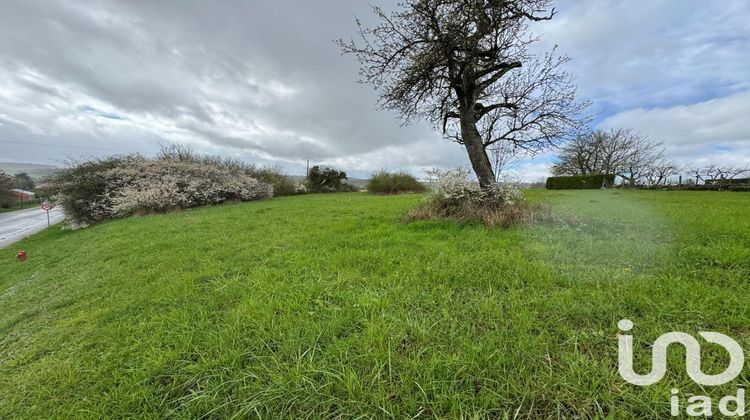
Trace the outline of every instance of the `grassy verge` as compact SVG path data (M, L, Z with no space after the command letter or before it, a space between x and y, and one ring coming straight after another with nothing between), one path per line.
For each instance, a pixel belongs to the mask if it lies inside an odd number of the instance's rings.
M736 391L730 385L700 390L686 375L680 351L670 352L670 372L661 383L644 389L626 384L617 374L617 320L628 317L634 321L639 371L650 367L648 343L667 331L718 331L730 335L749 350L750 300L750 195L733 193L616 191L532 191L532 199L549 201L555 210L578 223L503 230L443 221L402 223L402 215L417 204L420 196L376 196L361 194L309 195L114 221L73 232L54 228L22 241L30 260L16 264L12 249L0 250L0 417L215 417L392 416L667 417L670 389L720 396ZM718 373L726 365L721 356L704 359L704 371Z
M4 208L0 207L0 214L5 213L32 208L37 207L40 205L36 203L26 203L22 206L18 203L17 203L7 208Z

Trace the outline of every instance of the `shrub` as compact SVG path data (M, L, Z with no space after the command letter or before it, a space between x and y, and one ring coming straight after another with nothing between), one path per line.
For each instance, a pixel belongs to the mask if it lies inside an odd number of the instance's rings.
M278 166L267 166L260 168L236 159L229 159L211 155L204 155L194 152L190 147L175 143L171 143L162 147L157 159L174 161L199 163L207 165L225 167L229 169L245 172L248 175L272 186L274 191L274 196L282 196L298 194L298 184L290 177Z
M186 161L182 162L163 160L143 160L126 167L118 167L110 170L105 174L108 181L108 193L111 200L111 215L115 217L128 216L137 213L149 213L188 208L209 204L215 204L227 201L249 201L272 197L273 191L271 186L235 169Z
M231 201L248 201L272 197L272 186L249 175L249 166L240 162L211 157L161 154L156 160L139 155L118 156L79 162L58 174L55 180L57 195L69 218L75 224L85 226L105 219L128 216L133 214L152 213Z
M604 186L609 186L614 185L615 175L613 174L596 174L592 175L548 177L546 181L546 189L598 189Z
M516 187L507 183L497 183L486 189L480 188L479 184L470 180L468 171L462 168L446 171L433 171L433 175L437 178L434 189L429 192L422 204L407 215L408 220L424 220L446 218L462 221L478 221L489 226L499 226L506 227L518 224L524 224L551 218L549 209L545 206L526 202L521 191Z
M119 166L126 167L131 163L144 158L139 155L122 155L104 158L70 162L70 167L59 172L54 179L56 198L65 209L67 217L76 224L86 225L111 217L111 200L108 195L106 172Z
M260 169L252 169L250 172L251 175L261 181L270 184L273 188L274 196L286 196L304 193L305 191L300 189L298 184L290 177L278 166L268 166Z
M367 191L371 193L382 194L414 193L425 192L425 187L410 174L403 172L389 173L384 171L380 171L373 174L367 185Z
M362 190L356 186L351 184L345 183L341 183L338 187L336 191L337 192L357 192Z
M13 178L7 174L2 170L0 170L0 207L4 208L8 208L12 205L13 199L12 195L10 191L13 187Z
M451 170L435 172L436 178L435 186L427 196L427 200L435 202L444 207L462 206L469 202L486 207L496 207L516 204L524 199L523 195L519 189L508 183L497 183L484 190L480 187L478 183L470 179L468 170L461 168Z
M335 168L316 165L310 169L305 184L306 190L310 192L348 192L357 191L357 187L342 182L348 177L345 172L336 170Z

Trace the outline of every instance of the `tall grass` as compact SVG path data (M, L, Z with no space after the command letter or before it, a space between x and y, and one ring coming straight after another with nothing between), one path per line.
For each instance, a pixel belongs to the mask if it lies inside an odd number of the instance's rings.
M650 365L650 344L665 331L716 331L729 335L749 350L750 250L750 195L712 192L600 191L526 191L529 201L548 201L559 217L578 217L579 224L540 224L501 230L443 219L401 224L401 217L423 198L413 195L326 194L299 196L112 221L74 232L53 228L17 244L30 254L25 264L14 261L16 248L0 250L0 418L602 418L669 418L670 388L718 399L748 382L746 371L735 384L703 388L691 382L684 369L684 352L670 352L668 373L662 382L645 388L628 385L617 373L617 321L626 317L634 321L636 368L643 373ZM726 367L725 352L706 344L703 372L719 373Z

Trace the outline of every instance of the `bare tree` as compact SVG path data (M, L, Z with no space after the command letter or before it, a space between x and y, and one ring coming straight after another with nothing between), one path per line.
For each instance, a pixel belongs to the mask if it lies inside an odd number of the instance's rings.
M607 174L615 173L617 169L625 160L629 152L628 147L628 141L629 131L621 129L616 130L604 131L599 130L578 136L573 140L565 144L561 149L557 163L553 167L553 172L557 175L574 175Z
M663 185L667 185L670 177L680 174L681 168L674 162L662 157L652 165L645 173L645 178L650 186L654 186Z
M747 173L750 173L750 168L746 167L721 166L716 169L718 170L720 179L731 180L739 177Z
M623 143L624 147L628 152L624 160L617 168L616 174L625 180L631 188L639 184L639 181L645 177L659 161L663 159L663 150L660 143L652 141L647 137L630 131L625 138Z
M694 167L690 170L695 177L695 183L698 184L702 181L705 183L707 181L712 181L716 179L719 173L716 170L716 165L712 165L707 166L703 167Z
M445 137L463 145L481 186L486 188L496 180L486 149L502 141L533 153L573 136L584 126L583 112L587 104L575 102L575 88L570 77L562 68L569 58L556 55L554 50L542 56L533 55L528 47L537 40L528 31L528 23L550 20L556 13L549 0L404 0L398 11L387 13L378 7L372 7L380 23L373 28L366 28L357 20L360 41L337 41L343 52L355 55L360 64L360 81L373 85L380 95L380 107L398 111L404 124L416 117L426 118L442 131Z
M723 166L715 164L711 164L707 166L695 167L690 171L695 175L696 185L702 181L705 184L715 184L734 179L746 173L750 173L750 168L727 166Z
M487 148L490 155L492 167L493 167L495 179L499 180L502 174L512 169L516 168L521 164L522 160L518 155L512 143L506 142L499 142Z

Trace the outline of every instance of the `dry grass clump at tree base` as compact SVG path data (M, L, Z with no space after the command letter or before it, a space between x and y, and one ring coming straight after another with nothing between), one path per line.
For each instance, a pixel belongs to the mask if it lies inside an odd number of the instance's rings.
M432 171L436 178L435 188L430 191L423 202L419 206L408 213L405 219L410 220L452 219L463 222L468 221L477 221L489 226L507 227L532 223L549 222L553 220L551 209L548 205L541 203L531 203L526 201L520 189L509 183L496 183L485 189L480 188L478 183L470 179L468 170L461 168L445 171Z
M507 227L540 223L551 223L555 220L552 214L550 206L544 203L530 203L525 201L504 206L489 207L476 203L467 203L457 206L447 206L428 200L409 212L406 217L406 221L445 219L449 219L461 222L478 222L491 227Z
M426 190L425 186L418 181L415 177L405 172L393 172L379 171L372 175L367 185L367 191L376 194L388 194L411 193L420 193Z

